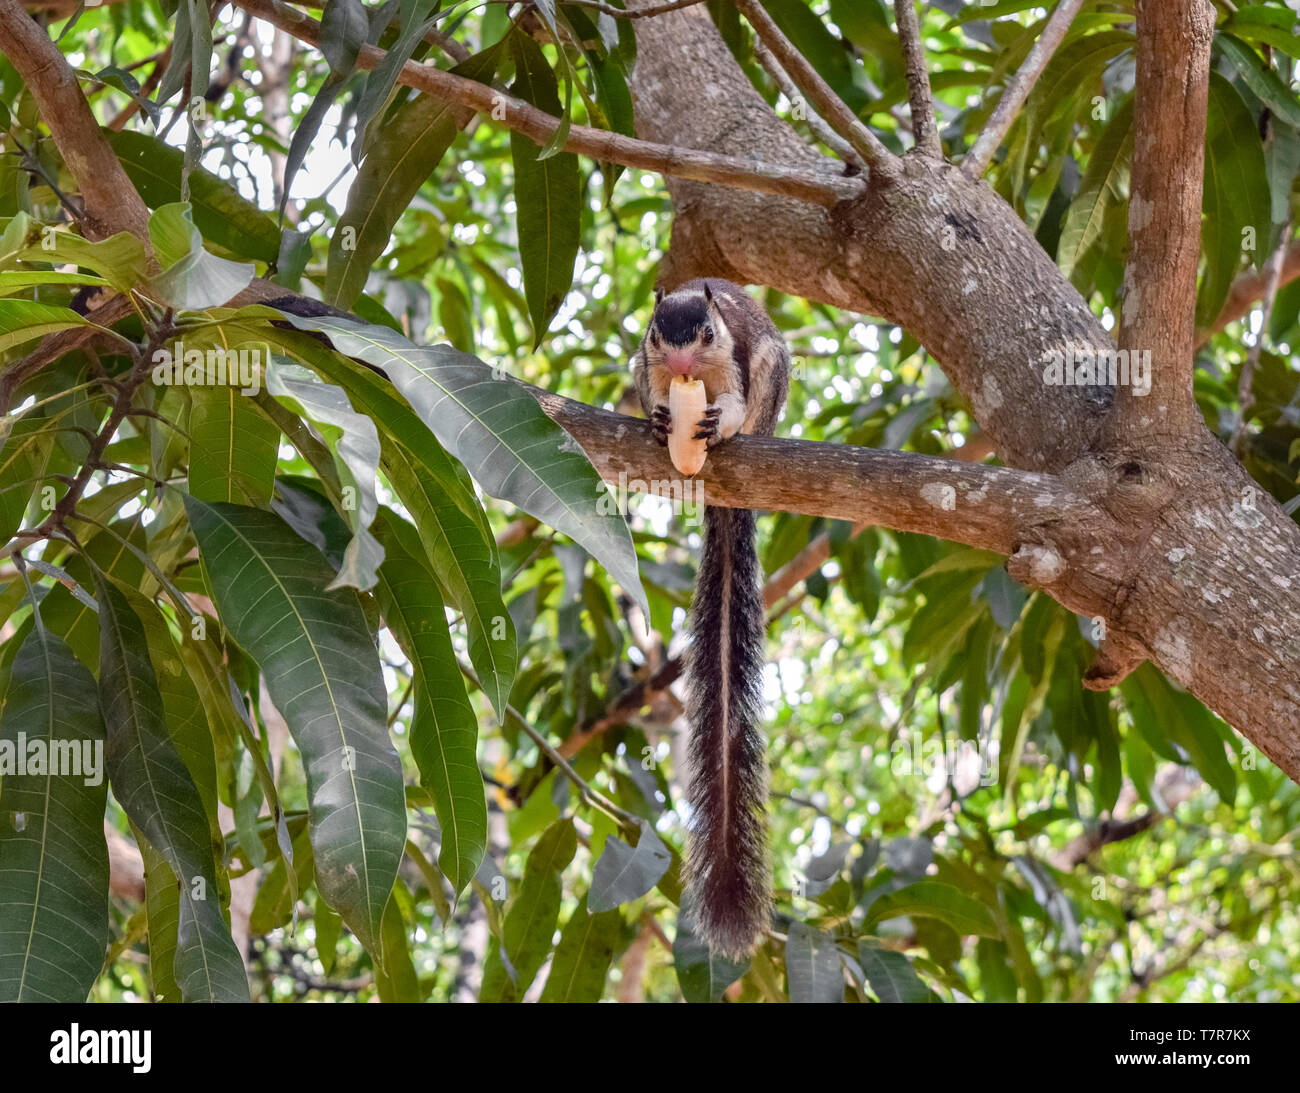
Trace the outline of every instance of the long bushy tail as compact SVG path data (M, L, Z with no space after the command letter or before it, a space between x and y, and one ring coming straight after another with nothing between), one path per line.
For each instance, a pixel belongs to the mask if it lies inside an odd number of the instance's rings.
M692 607L688 683L691 780L688 788L693 821L687 863L699 931L714 951L736 958L749 954L770 923L771 879L767 841L767 766L761 722L761 678L764 665L765 615L757 551L755 514L749 510L709 507L705 511L705 536Z

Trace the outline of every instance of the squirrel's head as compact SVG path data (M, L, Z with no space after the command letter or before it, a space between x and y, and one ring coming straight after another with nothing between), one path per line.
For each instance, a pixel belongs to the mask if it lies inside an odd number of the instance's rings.
M673 374L692 379L701 378L716 368L730 366L734 345L731 334L706 283L703 291L684 291L665 295L662 290L656 290L656 305L643 345L647 365L665 367Z

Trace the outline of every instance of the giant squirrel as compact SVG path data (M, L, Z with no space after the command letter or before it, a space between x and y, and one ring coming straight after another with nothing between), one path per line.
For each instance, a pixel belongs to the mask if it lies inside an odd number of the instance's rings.
M687 874L698 931L713 951L737 959L750 953L768 927L771 909L771 883L766 814L768 772L761 721L765 620L762 581L756 546L756 516L751 510L706 506L704 539L691 610L686 674L690 726L688 798L691 808ZM786 399L789 379L789 350L769 316L741 287L720 279L696 279L667 294L657 292L654 313L633 362L636 387L657 441L665 446L674 424L669 413L669 387L675 375L704 382L708 405L692 436L712 446L740 432L771 436Z

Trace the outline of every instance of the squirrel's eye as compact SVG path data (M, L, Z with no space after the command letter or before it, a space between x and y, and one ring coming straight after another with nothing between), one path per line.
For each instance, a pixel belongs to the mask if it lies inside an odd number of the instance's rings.
M701 340L703 344L707 345L712 343L714 339L714 333L712 327L706 326L702 328L701 336Z

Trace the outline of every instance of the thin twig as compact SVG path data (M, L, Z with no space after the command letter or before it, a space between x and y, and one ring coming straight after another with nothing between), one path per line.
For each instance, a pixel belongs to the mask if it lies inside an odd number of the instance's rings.
M1012 80L1006 87L997 106L974 144L961 161L961 169L968 177L975 178L984 173L1035 84L1061 42L1082 5L1084 0L1060 0L1059 4Z
M601 162L608 162L697 181L710 182L796 199L828 207L862 193L861 180L639 140L609 131L572 124L563 148ZM487 85L432 66L406 62L398 81L443 100L455 102L489 115L494 122L521 133L539 145L547 143L562 124L562 120ZM278 0L233 0L234 4L310 45L318 45L321 31L317 21ZM358 69L372 69L383 60L387 52L372 46L363 46L358 57Z
M732 0L745 17L758 37L771 51L807 99L816 109L862 158L869 168L884 175L897 171L897 160L877 137L861 122L789 40L757 0Z
M942 150L937 127L928 72L926 66L918 19L913 0L895 0L896 24L906 66L911 119L916 148L921 154L933 158L942 158Z
M515 707L507 705L506 713L538 746L544 755L573 783L585 801L617 822L621 828L634 833L640 831L642 821L615 804L584 780L560 753ZM482 689L481 683L473 667L458 659L458 664L463 675L476 686Z
M803 118L815 138L832 150L839 158L860 168L866 167L863 160L847 141L838 135L821 116L814 111L805 110ZM799 104L807 102L774 55L760 40L755 45L755 57L796 110Z
M1245 273L1235 280L1230 289L1223 308L1209 326L1197 331L1196 348L1202 348L1212 336L1224 330L1228 324L1245 316L1263 296L1268 286L1270 273L1267 266L1262 270ZM1300 241L1292 240L1285 250L1279 280L1279 288L1300 278Z
M638 9L625 9L616 7L601 0L565 0L571 5L595 10L613 17L633 20L649 18L701 4L706 0L675 0ZM513 2L513 0L504 0L504 2Z

